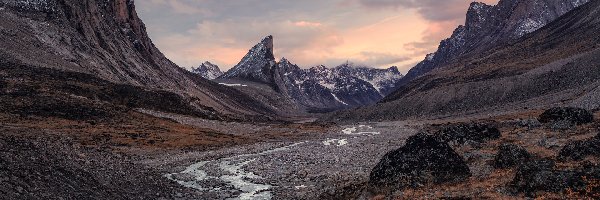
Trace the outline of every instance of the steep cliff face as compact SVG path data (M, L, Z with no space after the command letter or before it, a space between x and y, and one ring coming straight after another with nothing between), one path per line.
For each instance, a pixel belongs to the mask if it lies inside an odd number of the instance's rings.
M487 5L483 3L473 2L470 6L467 13L465 25L462 25L455 29L451 37L442 41L439 46L436 52L427 56L426 59L418 64L408 72L404 79L399 82L398 86L403 85L416 78L436 68L438 68L468 54L476 54L519 38L527 34L535 31L552 21L573 9L589 1L590 0L501 0L497 5L493 6Z
M91 74L114 83L134 85L154 90L164 90L182 95L200 107L210 107L223 114L240 115L258 115L270 112L263 105L232 89L198 78L198 76L179 67L165 57L154 45L146 33L145 25L137 15L134 0L4 0L0 4L0 56L6 61L34 67L42 67Z

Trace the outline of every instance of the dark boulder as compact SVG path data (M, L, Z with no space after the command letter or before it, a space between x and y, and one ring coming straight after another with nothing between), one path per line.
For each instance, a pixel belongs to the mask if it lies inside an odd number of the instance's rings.
M559 157L562 159L581 160L588 156L593 156L600 157L600 135L598 135L593 138L587 140L579 141L575 141L568 144L560 150Z
M408 139L405 146L393 151L387 153L374 168L370 174L369 187L380 190L410 188L408 187L418 187L430 183L458 182L463 181L471 176L470 170L463 158L454 151L447 143L438 141L435 137L424 133L420 133Z
M554 193L567 192L581 196L594 197L600 197L600 166L596 165L584 165L575 169L567 170L561 170L555 169L555 165L554 161L548 160L533 160L519 166L511 185L518 192L523 193L529 197L536 197L541 192L552 192Z
M556 107L545 111L544 113L539 116L539 121L543 123L556 122L563 121L567 121L573 124L585 124L593 122L594 118L593 114L589 111L584 109L579 108L565 107Z
M494 167L498 169L504 169L514 167L528 160L532 157L530 153L524 148L520 146L513 144L504 144L500 146L499 151L495 158L494 163Z
M464 144L468 142L482 143L490 140L497 139L501 137L501 133L497 128L493 126L488 124L474 123L462 123L460 124L451 125L446 127L438 133L438 139L443 142L456 142L454 143Z

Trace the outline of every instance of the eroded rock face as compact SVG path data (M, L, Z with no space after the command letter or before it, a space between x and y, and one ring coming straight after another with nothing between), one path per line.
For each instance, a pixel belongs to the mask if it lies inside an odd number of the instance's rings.
M593 138L587 140L579 141L575 141L568 144L560 150L559 157L565 159L581 160L588 156L593 156L600 157L600 135L598 135Z
M399 189L413 187L419 187L429 183L461 182L471 176L470 170L463 158L454 151L447 143L438 141L435 137L424 133L421 133L408 139L405 146L399 149L390 152L385 155L370 173L369 185L371 189L378 191L378 190Z
M566 121L576 125L581 124L585 124L593 122L594 118L593 114L589 111L580 108L564 107L556 107L545 111L544 113L539 116L539 121L543 123L555 122Z
M530 153L524 148L520 146L513 144L504 144L500 146L499 151L496 156L494 160L494 167L498 169L502 169L514 167L519 165L524 162L528 160L532 157Z
M444 142L452 142L460 144L465 144L470 142L481 143L491 140L500 138L501 134L499 130L495 127L491 125L487 124L477 123L462 123L448 126L439 132L438 135L439 139Z

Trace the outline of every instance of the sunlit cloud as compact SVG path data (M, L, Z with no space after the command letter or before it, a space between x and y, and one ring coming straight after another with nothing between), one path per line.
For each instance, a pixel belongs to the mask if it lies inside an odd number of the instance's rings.
M323 64L332 67L348 61L376 67L386 67L397 65L404 73L427 55L435 50L441 40L451 35L455 27L464 22L466 10L471 0L450 0L446 1L428 0L338 0L327 1L317 0L293 1L289 0L238 0L234 1L214 0L148 0L135 2L153 40L166 56L181 66L189 68L206 61L215 63L225 70L234 66L252 46L268 35L275 36L275 53L277 58L284 57L304 68ZM493 4L498 0L488 0L485 2Z

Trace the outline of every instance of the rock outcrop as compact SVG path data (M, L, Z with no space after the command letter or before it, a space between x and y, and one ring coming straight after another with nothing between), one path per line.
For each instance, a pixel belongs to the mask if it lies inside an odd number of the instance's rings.
M493 126L488 124L474 123L461 123L459 124L449 125L439 132L437 137L443 142L458 143L458 144L475 143L482 143L490 140L497 139L501 137L501 133L497 128Z
M550 108L552 109L547 110L539 116L539 121L543 123L555 122L562 121L566 121L572 124L578 125L579 124L585 124L593 122L594 118L593 113L582 108L562 107Z
M524 148L520 146L513 144L502 144L500 147L498 152L495 157L494 162L494 167L498 169L504 169L514 167L519 165L527 161L532 158L532 155Z
M442 183L463 181L472 175L469 168L463 158L454 151L447 143L438 141L436 137L422 133L409 138L404 146L399 149L387 153L373 169L370 174L369 179L369 187L376 191L395 190L414 187L419 187L429 183L437 184Z
M550 160L532 160L521 165L517 170L517 172L513 180L510 184L517 192L523 193L529 197L536 197L542 192L575 192L580 193L586 196L598 196L600 189L597 184L600 177L600 167L596 166L585 166L570 170L562 170L556 169L556 165L554 161Z
M600 135L596 135L596 136L592 138L587 140L577 141L572 142L568 144L560 150L559 157L563 159L581 160L588 156L600 157Z

